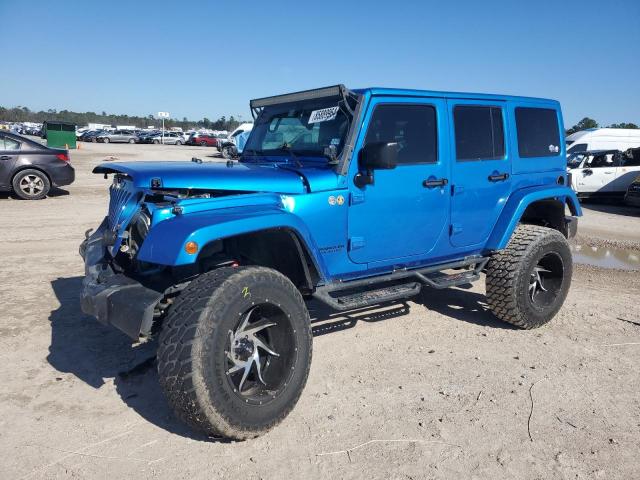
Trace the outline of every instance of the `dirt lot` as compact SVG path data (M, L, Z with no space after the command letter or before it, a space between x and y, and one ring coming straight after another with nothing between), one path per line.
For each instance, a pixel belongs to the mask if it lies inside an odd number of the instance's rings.
M314 304L314 359L308 383L297 407L281 426L262 438L241 443L224 443L194 435L175 419L162 397L152 362L153 344L132 347L125 336L81 314L78 299L83 266L76 250L85 230L96 226L106 210L108 180L90 173L91 167L107 156L129 159L185 159L212 154L214 149L162 146L82 144L82 150L71 152L78 179L69 189L40 202L26 202L0 196L0 459L0 478L236 478L522 478L526 479L575 478L640 478L640 317L638 313L640 271L607 270L577 265L567 304L551 324L536 331L517 331L497 321L485 309L483 284L468 290L427 291L412 302L337 316ZM620 240L629 248L640 250L640 212L608 206L589 205L580 238L585 244Z

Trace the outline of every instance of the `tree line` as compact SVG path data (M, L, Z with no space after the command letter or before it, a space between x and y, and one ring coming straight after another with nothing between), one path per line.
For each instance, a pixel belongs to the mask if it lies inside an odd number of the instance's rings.
M158 126L160 121L152 115L144 116L137 116L110 114L104 111L100 113L92 112L77 112L66 110L59 111L52 109L45 111L33 111L26 107L21 106L10 108L0 107L0 121L11 122L28 122L41 123L45 121L59 121L70 122L80 126L90 123L96 123L112 125L132 125L141 128L151 125ZM190 120L185 117L181 120L175 119L165 119L165 128L179 127L185 130L193 128L202 128L214 130L224 130L233 131L241 122L233 116L227 118L223 116L214 121L206 118L196 121Z
M576 132L592 128L599 128L601 127L596 120L589 117L585 117L576 124L570 128L566 130L566 135L570 135ZM606 128L636 129L640 128L636 124L632 123L619 123L606 126Z
M0 107L0 121L11 122L28 122L41 123L45 121L61 121L70 122L80 126L90 123L98 123L112 125L133 125L142 128L152 125L158 126L158 121L153 115L143 116L134 116L92 112L75 112L67 110L58 111L52 108L46 111L32 111L28 108L20 106L11 108ZM214 121L206 118L196 121L189 120L184 116L182 120L172 119L165 119L165 128L178 127L187 130L194 128L202 128L214 130L224 130L233 131L241 122L232 116L227 118L223 116ZM597 121L589 117L585 117L576 124L565 131L567 135L586 129L600 127ZM605 126L609 128L639 129L635 123L618 123Z

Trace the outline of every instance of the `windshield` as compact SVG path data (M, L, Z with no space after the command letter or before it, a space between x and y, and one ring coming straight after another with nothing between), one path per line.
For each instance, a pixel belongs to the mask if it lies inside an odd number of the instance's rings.
M578 168L582 162L586 157L585 153L580 152L576 152L578 153L572 153L568 155L567 160L567 164L569 168Z
M282 161L291 161L291 154L302 157L317 157L326 162L325 148L333 145L336 149L336 154L340 153L343 149L351 118L344 107L334 99L316 99L311 100L265 107L256 120L251 134L244 148L243 159L257 155L286 157Z

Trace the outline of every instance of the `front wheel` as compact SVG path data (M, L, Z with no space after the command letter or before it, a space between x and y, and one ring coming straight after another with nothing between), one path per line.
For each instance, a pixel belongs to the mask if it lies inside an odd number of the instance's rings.
M572 255L567 241L563 235L556 230L540 226L521 224L514 232L507 247L493 256L487 265L486 278L486 289L488 305L494 314L500 319L521 328L530 329L539 327L550 321L560 309L568 293L572 275Z
M108 143L110 142L109 138L106 138L106 136L103 140L104 143Z
M175 145L179 146L182 145L182 142L178 140L179 141L176 141Z
M168 314L160 336L158 354L158 367L160 382L168 400L180 418L194 428L209 435L219 435L240 440L255 437L266 432L282 421L297 403L307 379L312 355L312 340L309 315L301 294L287 278L275 270L262 267L228 267L208 272L195 279L179 296Z
M224 146L221 151L223 158L228 159L232 159L234 156L234 148L231 146Z
M128 143L133 144L135 143L135 139L129 139Z

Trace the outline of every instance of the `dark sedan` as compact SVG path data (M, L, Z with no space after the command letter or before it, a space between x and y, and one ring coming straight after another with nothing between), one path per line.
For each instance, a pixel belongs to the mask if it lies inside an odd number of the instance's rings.
M70 163L68 151L61 149L53 149L21 136L7 132L0 132L0 191L13 191L18 197L28 200L37 200L45 197L52 187L57 187L71 184L75 178L75 172Z

